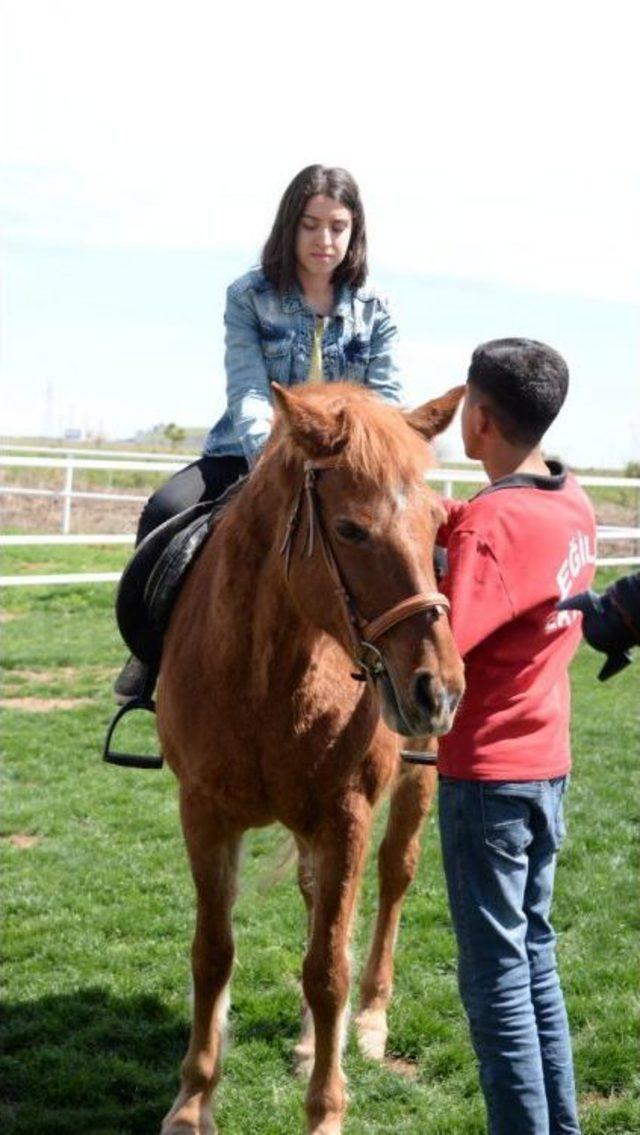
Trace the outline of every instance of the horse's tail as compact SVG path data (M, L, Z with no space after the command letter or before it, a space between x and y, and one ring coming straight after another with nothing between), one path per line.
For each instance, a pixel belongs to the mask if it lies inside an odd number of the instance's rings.
M261 874L257 884L258 893L266 894L275 886L281 883L292 870L297 858L297 849L294 837L290 832L283 828L279 834L276 844L272 852L267 857L264 870Z

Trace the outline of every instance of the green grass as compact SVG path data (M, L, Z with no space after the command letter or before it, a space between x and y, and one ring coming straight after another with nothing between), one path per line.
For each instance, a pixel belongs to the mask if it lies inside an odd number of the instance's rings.
M112 711L110 684L124 654L112 621L113 587L16 588L5 593L3 698L82 699L71 708L42 712L13 708L3 711L2 833L5 974L1 1128L12 1135L151 1135L174 1095L188 1031L188 952L193 920L192 890L179 831L174 782L169 772L137 772L104 766L99 757L105 726ZM583 647L574 666L574 778L568 802L569 836L559 862L555 907L560 963L572 1026L585 1135L639 1133L637 971L639 912L634 832L639 816L638 672L634 666L604 686L595 681L600 657ZM350 1044L346 1061L351 1100L345 1135L422 1132L426 1135L481 1135L484 1112L455 980L455 961L434 824L427 826L419 875L406 903L398 949L396 991L390 1018L390 1051L416 1067L413 1080L365 1063ZM282 836L277 828L247 836L236 919L238 958L233 987L233 1038L219 1095L218 1124L223 1135L290 1135L303 1129L302 1086L292 1077L291 1052L298 1030L299 978L304 942L304 911L292 878L266 886L269 864ZM31 570L114 570L126 559L127 549L46 549L47 566ZM354 952L356 969L364 957L375 899L373 862L365 882ZM44 549L10 549L3 557L3 574L15 573L46 555Z

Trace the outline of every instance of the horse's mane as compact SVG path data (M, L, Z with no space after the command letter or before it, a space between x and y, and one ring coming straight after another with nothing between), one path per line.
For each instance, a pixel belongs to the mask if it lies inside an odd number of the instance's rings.
M296 400L313 409L324 410L332 428L327 430L326 454L339 454L340 460L357 478L377 483L408 484L422 477L425 467L434 462L425 438L410 426L401 410L386 403L366 388L345 382L326 384L310 384L295 390ZM265 455L281 460L287 470L299 465L303 456L299 441L287 426L282 413L278 411Z
M435 463L430 447L420 433L409 425L402 411L385 403L369 390L349 383L310 384L295 390L297 403L303 403L313 413L314 408L327 410L326 455L339 454L339 461L357 478L365 482L406 487L419 481L427 492L423 476L425 468ZM270 473L266 480L260 476L257 468L238 482L224 497L216 511L216 528L225 527L228 542L232 532L241 539L244 527L241 521L248 499L269 493L269 483L283 480L289 485L299 483L299 474L306 454L286 423L283 413L277 408L273 428L260 465Z

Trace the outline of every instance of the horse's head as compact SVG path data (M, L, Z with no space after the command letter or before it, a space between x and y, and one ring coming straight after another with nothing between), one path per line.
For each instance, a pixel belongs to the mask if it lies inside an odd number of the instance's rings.
M291 506L280 538L289 589L299 610L307 619L337 639L380 693L383 716L388 726L404 736L447 733L464 687L463 668L447 619L447 600L438 592L434 569L435 537L445 515L438 498L425 482L425 469L434 462L427 442L450 423L463 392L462 386L406 415L390 407L360 387L342 384L304 386L291 391L273 387L281 415L265 460L280 473Z

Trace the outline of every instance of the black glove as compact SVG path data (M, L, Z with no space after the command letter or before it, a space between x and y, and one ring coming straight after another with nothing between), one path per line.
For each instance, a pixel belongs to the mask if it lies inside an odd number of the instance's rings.
M634 632L634 621L627 609L621 605L618 591L624 593L629 590L629 580L622 580L608 588L602 595L588 590L557 603L557 610L577 610L583 613L583 635L587 642L594 648L606 654L607 658L598 676L599 680L603 681L619 672L632 662L630 648L639 639ZM634 595L636 589L634 580L633 587Z

